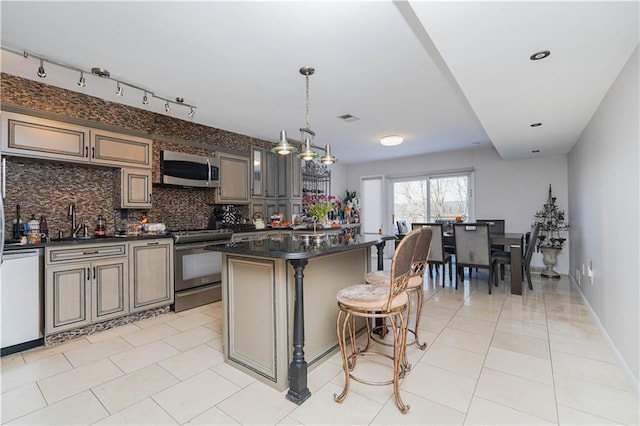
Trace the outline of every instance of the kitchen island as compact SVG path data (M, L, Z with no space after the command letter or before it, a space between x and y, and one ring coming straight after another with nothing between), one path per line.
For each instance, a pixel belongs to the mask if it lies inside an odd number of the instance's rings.
M377 235L357 235L351 238L341 235L319 235L315 238L297 235L212 246L208 249L222 252L223 345L226 362L281 391L288 387L287 399L299 405L311 395L307 385L308 368L320 364L337 351L336 322L337 310L336 293L342 288L363 282L364 275L371 269L371 249L376 246L378 258L377 267L382 270L382 255L385 242L396 237Z

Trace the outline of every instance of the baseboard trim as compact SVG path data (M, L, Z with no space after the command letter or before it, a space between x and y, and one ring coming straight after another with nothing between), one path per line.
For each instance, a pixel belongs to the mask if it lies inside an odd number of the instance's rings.
M579 286L575 277L573 274L569 274L570 282L578 291L584 303L588 308L592 316L595 320L599 328L613 352L617 362L626 374L629 383L636 393L637 394L640 390L640 385L639 381L618 349L610 337L607 331L604 327Z

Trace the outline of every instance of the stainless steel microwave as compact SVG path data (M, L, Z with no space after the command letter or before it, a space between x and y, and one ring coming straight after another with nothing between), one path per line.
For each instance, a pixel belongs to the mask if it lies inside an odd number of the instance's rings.
M175 185L189 187L220 187L220 166L219 159L211 157L202 156L172 151L160 151L160 162L161 180L162 184Z

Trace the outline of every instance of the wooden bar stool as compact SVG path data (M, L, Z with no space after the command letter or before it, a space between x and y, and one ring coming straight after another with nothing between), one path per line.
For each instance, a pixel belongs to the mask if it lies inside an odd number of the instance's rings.
M414 335L414 340L406 343L409 346L414 344L422 350L426 349L427 343L420 343L418 333L423 304L424 295L423 290L424 276L431 248L431 244L433 235L433 230L429 227L416 228L420 233L419 238L412 256L412 261L411 270L407 286L407 291L409 298L409 304L406 323L408 328L408 332ZM365 282L369 284L380 286L388 286L390 281L390 271L377 271L368 273L365 277ZM380 325L372 330L371 338L378 343L388 345L390 344L376 337L376 332L385 337L386 325ZM409 320L413 311L412 307L411 298L415 293L416 299L416 307L415 312L416 316L415 329L409 328ZM405 368L410 369L410 365L406 362Z
M409 406L404 404L399 394L399 380L404 374L403 363L405 359L407 328L405 324L405 315L408 309L409 299L406 290L411 272L412 258L421 232L417 230L406 235L397 247L392 262L389 285L385 286L377 286L366 284L353 285L340 290L337 295L338 306L337 325L337 335L343 362L343 370L345 374L345 381L342 393L333 397L340 404L348 394L351 378L363 384L380 386L392 384L396 405L403 414L409 410ZM375 356L385 357L391 360L393 365L393 376L390 380L377 382L369 381L353 375L358 357ZM393 332L393 355L383 352L370 350L370 321L378 318L383 319ZM356 318L365 318L367 337L367 346L363 349L357 348L356 335ZM350 351L348 345L350 339Z

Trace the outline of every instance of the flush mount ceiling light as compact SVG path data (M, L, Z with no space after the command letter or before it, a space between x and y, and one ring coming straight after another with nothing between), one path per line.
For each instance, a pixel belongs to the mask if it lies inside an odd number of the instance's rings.
M530 56L530 60L536 61L534 60L540 60L546 58L550 55L550 51L546 50L542 51L540 51L535 53Z
M403 137L399 135L388 135L381 138L380 139L380 143L385 146L395 146L401 144L403 141Z
M84 74L91 75L110 80L115 82L117 86L116 95L123 96L123 86L127 86L143 93L142 104L149 105L149 96L153 99L158 99L165 102L165 109L168 113L171 109L171 104L183 106L189 109L188 115L192 118L195 113L196 106L184 102L184 98L180 97L170 98L166 98L155 94L155 92L139 85L127 82L119 78L112 77L109 71L103 68L95 67L89 69L75 66L26 51L18 51L0 45L0 49L14 54L22 56L26 59L32 57L39 60L39 66L37 70L38 77L43 78L48 77L44 67L45 62L53 65L80 73L80 78L77 82L78 86L83 87L87 86Z

